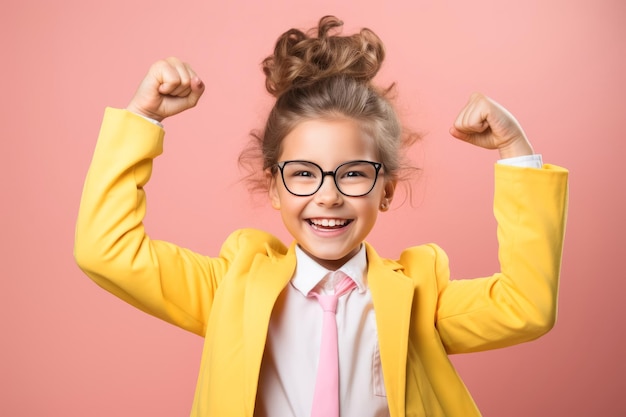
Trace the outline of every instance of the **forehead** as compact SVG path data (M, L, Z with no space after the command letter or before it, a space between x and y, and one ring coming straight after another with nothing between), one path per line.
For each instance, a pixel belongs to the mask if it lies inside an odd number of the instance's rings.
M348 118L333 118L331 119L316 119L301 121L283 140L279 160L289 160L300 159L315 162L325 168L333 168L337 165L344 162L357 159L377 161L377 152L374 139L360 125L358 121Z

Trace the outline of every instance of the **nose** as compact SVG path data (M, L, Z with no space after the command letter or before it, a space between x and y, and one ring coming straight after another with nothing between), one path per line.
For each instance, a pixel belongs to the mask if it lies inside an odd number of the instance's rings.
M315 202L319 205L330 206L334 206L342 204L342 195L337 188L332 175L325 175L323 179L322 184L320 188L315 194Z

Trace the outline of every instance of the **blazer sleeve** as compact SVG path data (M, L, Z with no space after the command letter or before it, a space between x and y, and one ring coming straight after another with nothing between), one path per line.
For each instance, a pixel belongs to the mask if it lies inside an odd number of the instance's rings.
M445 253L435 247L438 296L436 325L447 353L471 352L503 347L535 339L550 330L556 321L558 288L567 210L568 188L568 173L564 168L546 164L542 169L524 168L495 165L495 184L494 213L497 221L498 255L501 271L490 277L461 280L450 280L448 262Z
M95 151L85 182L76 225L74 255L79 267L98 285L141 310L200 335L204 335L207 319L217 287L228 266L229 255L237 250L226 244L219 258L210 258L166 242L152 240L145 232L143 221L146 211L146 198L144 187L150 177L154 158L162 152L164 133L160 127L128 111L108 108L105 114Z

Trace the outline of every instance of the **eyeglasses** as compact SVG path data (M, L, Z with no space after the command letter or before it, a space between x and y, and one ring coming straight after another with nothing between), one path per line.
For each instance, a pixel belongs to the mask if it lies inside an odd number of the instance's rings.
M375 186L382 163L361 160L351 161L341 164L333 171L325 171L318 165L312 162L299 160L278 162L276 166L280 169L282 179L287 191L296 196L310 196L316 193L321 187L326 176L332 176L339 192L345 196L358 197L367 195Z

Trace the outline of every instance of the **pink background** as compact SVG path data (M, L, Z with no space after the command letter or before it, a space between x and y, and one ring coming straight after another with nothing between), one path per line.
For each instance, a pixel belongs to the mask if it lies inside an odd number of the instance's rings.
M450 1L306 1L284 0L211 2L207 1L111 0L105 2L28 0L3 4L1 86L0 158L2 261L0 288L0 416L179 416L188 414L193 395L202 339L140 313L96 287L75 266L72 255L74 225L83 179L91 158L104 106L124 107L152 61L174 54L192 63L209 88L198 108L166 122L166 154L158 160L149 191L148 227L152 236L214 255L229 232L241 226L263 227L289 240L277 216L263 198L250 199L241 183L236 158L251 129L260 127L269 104L258 63L269 53L278 34L293 26L309 28L324 14L335 14L345 20L347 32L365 25L375 30L387 44L388 59L379 80L398 82L398 108L409 125L427 134L410 155L424 170L413 186L416 200L384 215L369 239L384 256L394 257L406 246L435 240L449 252L455 277L486 275L497 269L494 223L491 215L492 167L496 154L469 147L447 137L448 127L472 91L481 91L499 100L517 116L543 159L571 170L570 211L563 264L559 319L556 328L541 340L513 348L453 358L485 416L626 416L624 393L624 254L625 175L620 165L624 160L626 2L619 1L528 0L514 4L498 0Z

